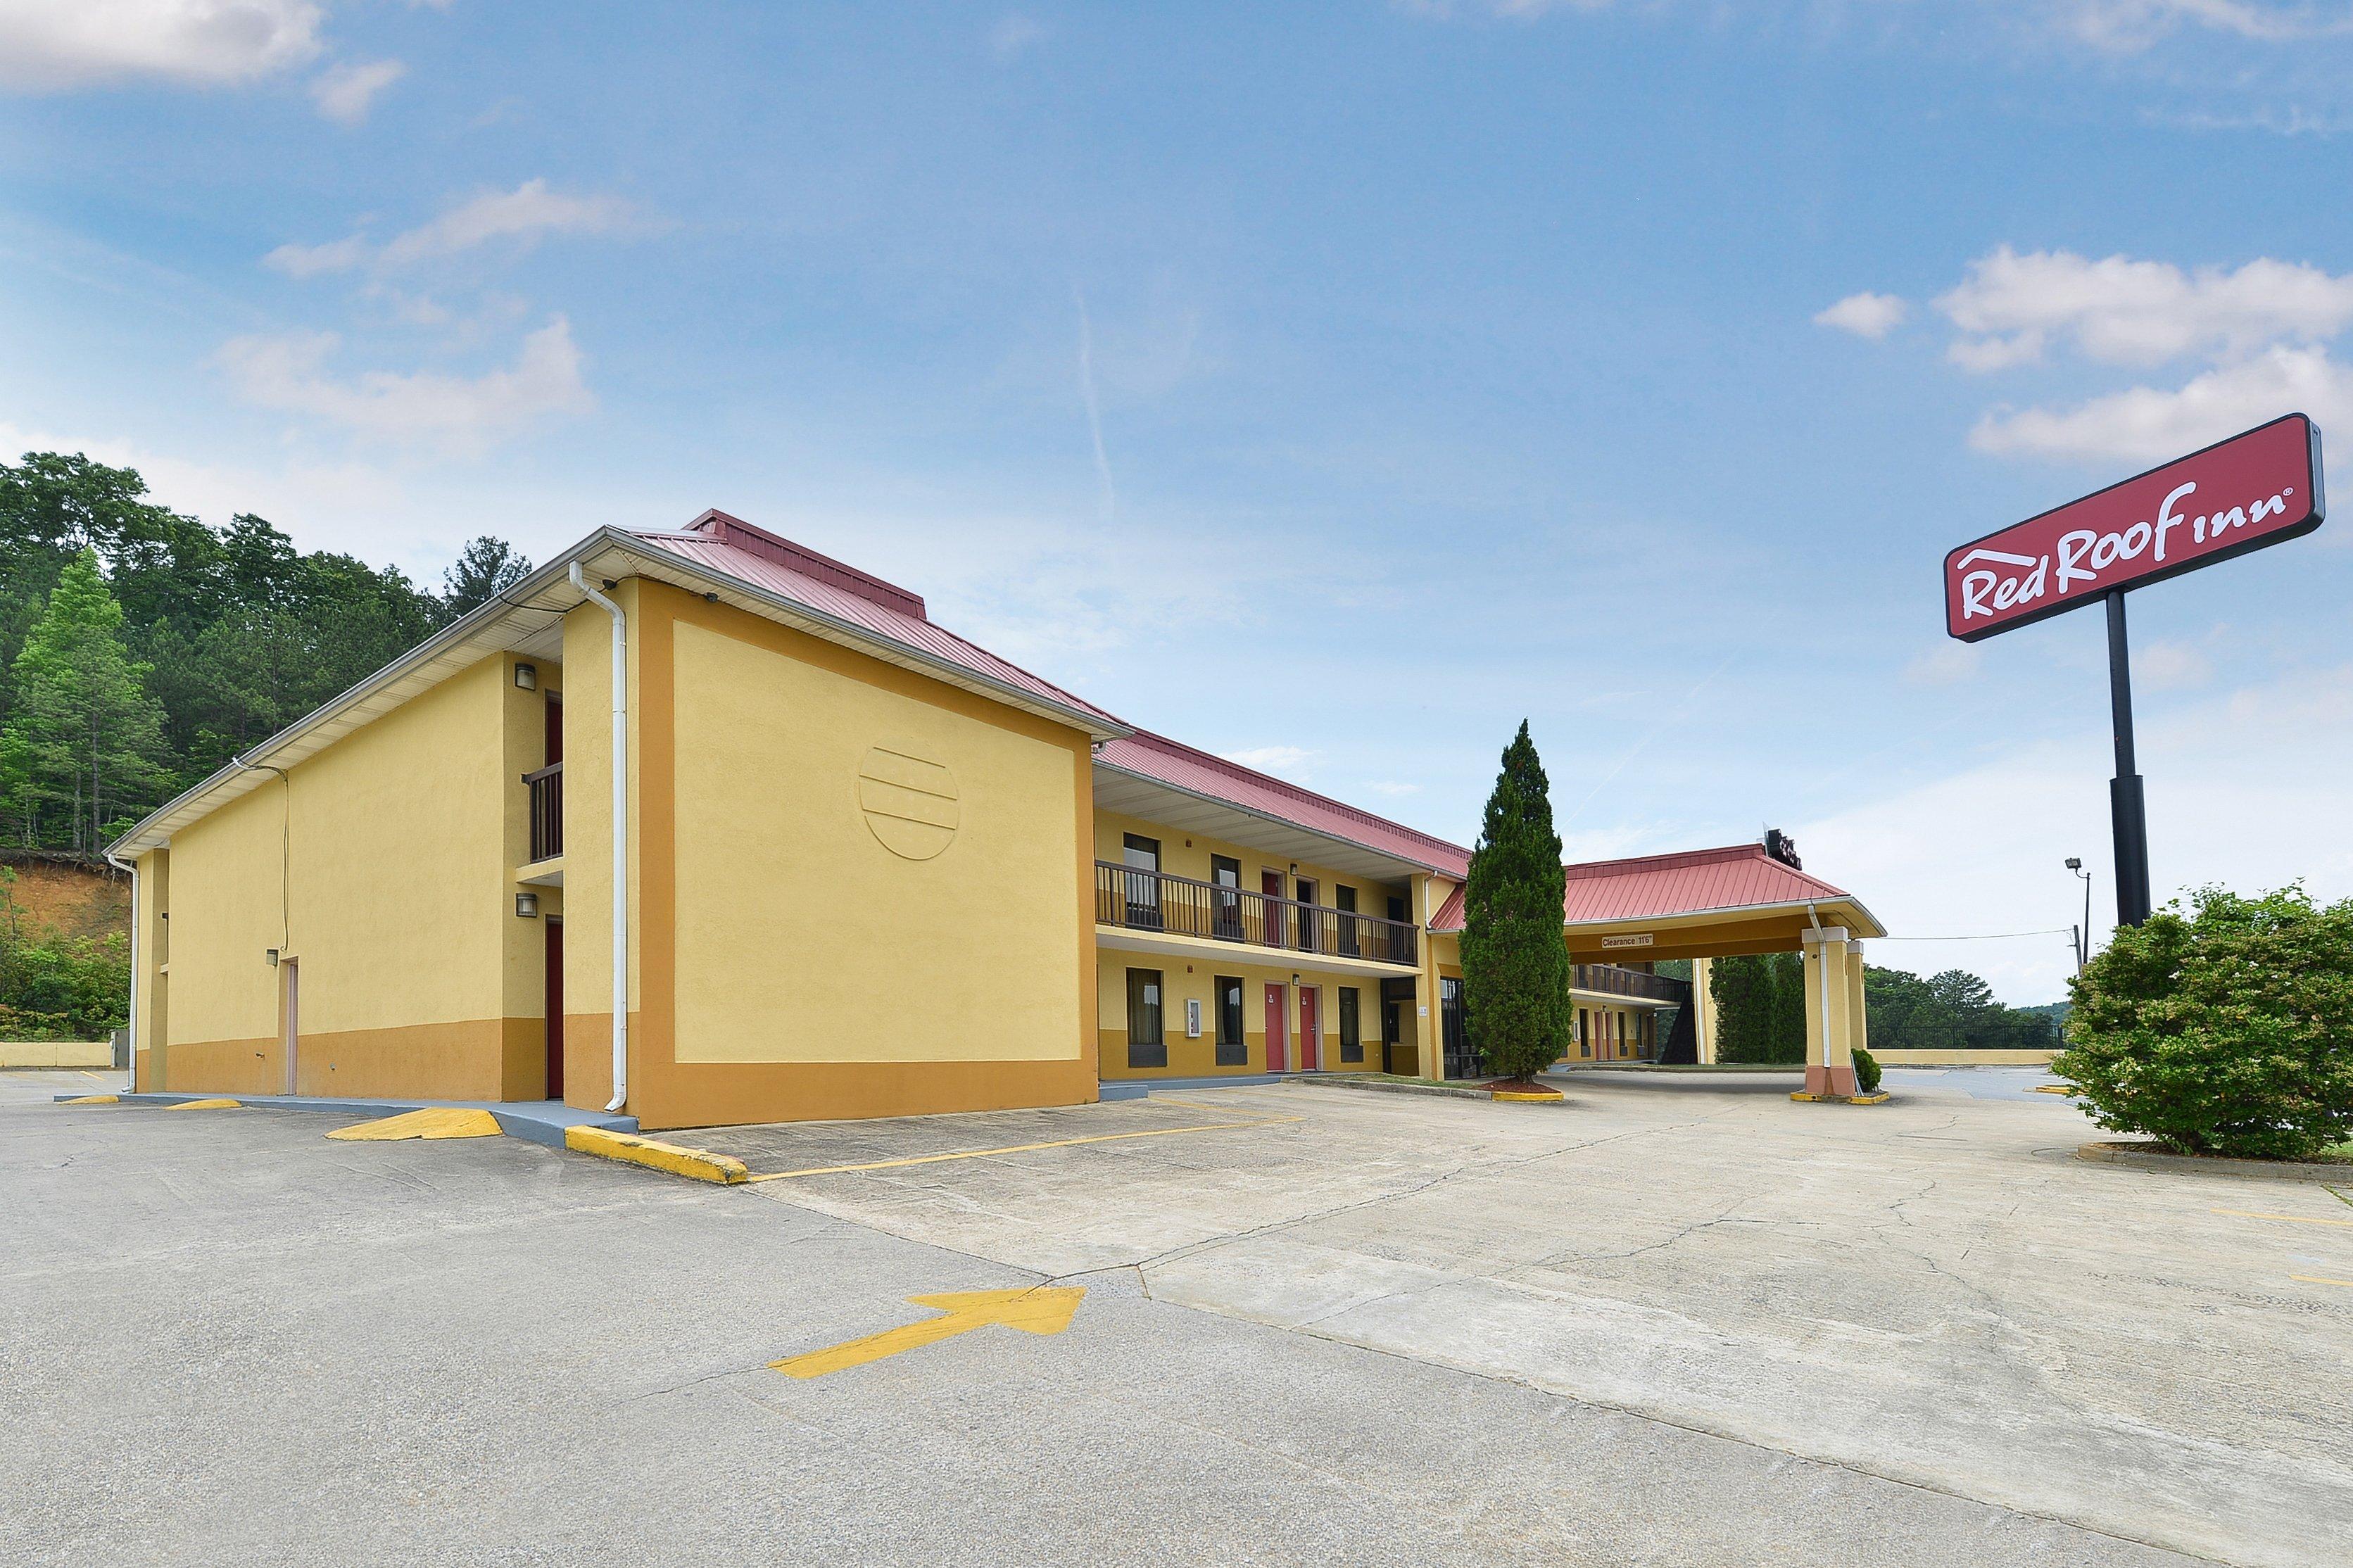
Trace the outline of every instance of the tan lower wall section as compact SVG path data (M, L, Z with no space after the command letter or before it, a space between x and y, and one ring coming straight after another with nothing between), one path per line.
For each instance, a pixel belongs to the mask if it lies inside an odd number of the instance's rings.
M1872 1048L1872 1056L1884 1066L2048 1066L2056 1052L2050 1049L2029 1049L1943 1050L1936 1049Z
M297 1093L319 1097L496 1100L538 1099L543 1096L543 1037L539 1019L513 1018L303 1035L298 1045ZM272 1038L201 1042L174 1040L168 1047L166 1091L254 1095L280 1094L284 1086L282 1041Z
M643 1084L632 1083L630 1100L642 1129L654 1130L760 1122L863 1119L1091 1103L1098 1098L1092 1060L877 1063L681 1063L668 1065Z

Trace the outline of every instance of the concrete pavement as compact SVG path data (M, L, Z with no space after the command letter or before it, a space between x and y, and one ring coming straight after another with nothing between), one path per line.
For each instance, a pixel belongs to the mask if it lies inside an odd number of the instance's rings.
M1925 1100L1900 1123L1831 1133L1792 1156L1753 1097L1723 1104L1584 1089L1569 1110L1275 1088L1051 1112L731 1134L757 1169L800 1168L1141 1131L1154 1135L715 1189L497 1138L418 1145L331 1143L318 1114L26 1106L0 1110L0 1380L23 1416L0 1427L0 1562L350 1563L2137 1563L2189 1561L2119 1537L2171 1531L2165 1508L2239 1484L2264 1456L2282 1471L2247 1507L2290 1505L2284 1519L2217 1518L2220 1561L2309 1562L2347 1521L2341 1438L2288 1439L2343 1417L2308 1370L2347 1342L2344 1305L2207 1282L2210 1270L2269 1267L2256 1244L2110 1283L2119 1300L2190 1291L2193 1345L2169 1310L2141 1324L2139 1378L2095 1334L2055 1343L2016 1258L1963 1288L1937 1279L1958 1234L2005 1254L2023 1237L1987 1218L2003 1178L1950 1152L1987 1134ZM1088 1289L1068 1331L1045 1338L994 1327L846 1372L799 1382L766 1363L917 1320L910 1295L1024 1286L1054 1274ZM2077 1433L2105 1389L2114 1444L2057 1465L2048 1510L1986 1500L1982 1432L2008 1418ZM2121 1531L2097 1516L2103 1467L2170 1453L2165 1434L2203 1433L2212 1479L2176 1478ZM2095 1190L2033 1151L2073 1118L2067 1107L1982 1106L2037 1120L1995 1141L2025 1151L2024 1189L2052 1181L2115 1227ZM2168 1223L2223 1199L2135 1174L2123 1231L2147 1252L2151 1191ZM2245 1368L2242 1389L2176 1387L2169 1414L2147 1389L2214 1371L2200 1347L2228 1343ZM1862 1376L1863 1394L1830 1402L1797 1346ZM1843 1192L1881 1216L1868 1236L1807 1197ZM1908 1426L1893 1458L1872 1412L1894 1397ZM1917 1170L1873 1175L1885 1161L1960 1166L1925 1193ZM1975 1384L1984 1395L1956 1422L1936 1405ZM1691 1183L1662 1161L1698 1158Z

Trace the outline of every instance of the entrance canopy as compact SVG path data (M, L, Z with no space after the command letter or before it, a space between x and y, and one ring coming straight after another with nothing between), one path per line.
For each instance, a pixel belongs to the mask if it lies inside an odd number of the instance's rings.
M1577 961L1635 963L1796 951L1815 925L1843 928L1852 938L1883 937L1885 930L1857 898L1770 853L1761 843L1567 866L1564 914L1567 945Z

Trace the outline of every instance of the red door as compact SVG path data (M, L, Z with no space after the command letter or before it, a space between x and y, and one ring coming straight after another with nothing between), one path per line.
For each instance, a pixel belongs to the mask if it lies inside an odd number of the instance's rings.
M1282 872L1261 870L1261 944L1269 946L1287 946L1289 942L1286 916L1288 906L1282 901L1285 883Z
M1287 1028L1284 987L1282 984L1268 984L1265 987L1266 1070L1272 1074L1288 1070Z
M1320 992L1318 987L1302 986L1299 993L1300 1069L1305 1071L1320 1070Z

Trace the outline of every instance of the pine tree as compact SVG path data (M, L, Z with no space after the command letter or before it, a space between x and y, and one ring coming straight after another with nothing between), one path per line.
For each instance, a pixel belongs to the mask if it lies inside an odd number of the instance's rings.
M1504 1079L1525 1079L1559 1060L1574 1037L1570 963L1564 936L1565 874L1545 773L1525 721L1504 756L1468 874L1461 949L1467 1026L1488 1071Z
M96 552L86 547L66 564L11 668L11 707L0 731L0 790L29 844L55 840L43 827L63 807L65 841L75 850L93 854L102 847L110 828L134 806L148 802L166 780L161 706L144 687L148 667L132 661L122 639L124 614L100 574Z
M444 572L442 599L451 618L464 615L531 574L533 563L503 541L487 535L470 540L456 563Z

